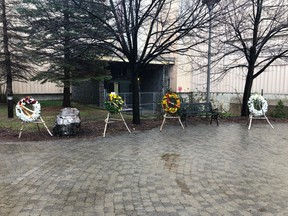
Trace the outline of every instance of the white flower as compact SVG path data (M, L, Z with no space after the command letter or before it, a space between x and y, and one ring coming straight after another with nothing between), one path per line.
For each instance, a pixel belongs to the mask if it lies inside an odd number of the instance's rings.
M17 103L16 108L16 116L21 120L24 122L33 122L37 120L40 116L41 112L41 106L39 102L34 99L30 97L28 101L27 98L24 98ZM25 106L26 104L28 105L32 105L33 109L33 110L30 109Z

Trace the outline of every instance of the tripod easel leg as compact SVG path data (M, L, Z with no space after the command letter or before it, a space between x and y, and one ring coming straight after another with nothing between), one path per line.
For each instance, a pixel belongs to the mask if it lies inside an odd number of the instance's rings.
M40 115L40 119L42 123L50 135L51 136L53 136L49 129L45 123L45 122ZM38 125L38 124L37 123L37 125Z
M265 114L265 118L270 126L271 126L272 129L274 129L274 128L266 116Z
M178 119L179 122L183 130L184 128L184 126L181 120L181 117L179 116L167 116L167 113L165 113L163 119L162 123L160 127L160 133L162 130L164 125L167 118L172 119Z
M39 123L35 123L37 124L38 131L40 132L40 130Z
M103 135L104 138L106 135L107 126L109 121L109 111L105 120L105 125Z
M119 112L120 116L121 116L122 120L124 123L129 133L131 133L131 132L127 124L126 123L126 122L122 114L120 113L122 112Z
M264 117L257 118L257 117L254 119L263 119L264 120L265 119L271 127L273 130L274 128L272 124L271 124L267 116L264 114ZM248 130L250 130L252 123L253 117L251 114L249 117L249 123Z
M129 133L131 133L131 131L128 126L122 114L120 113L122 112L117 113L119 114L121 118L110 118L110 114L109 111L105 120L105 125L103 135L104 138L106 136L107 128L108 124L111 123L122 121L123 121L124 124Z
M39 121L33 122L30 123L36 123L37 125L37 126L39 133L40 131L39 123L43 124L50 136L54 136L53 135L50 131L46 124L45 125L45 121L42 119L41 115L38 120ZM27 122L21 122L22 125L19 133L18 138L22 138L21 137L24 127L26 123Z
M162 123L160 127L160 133L162 131L164 124L166 120L166 116L167 116L165 112L164 117Z
M249 123L248 130L250 130L252 123L253 116L251 114L249 117Z
M18 137L19 138L21 138L22 132L24 128L24 124L26 123L22 122L21 124L22 124Z
M182 123L180 116L178 119L180 124L182 128L183 130L184 128L184 127Z

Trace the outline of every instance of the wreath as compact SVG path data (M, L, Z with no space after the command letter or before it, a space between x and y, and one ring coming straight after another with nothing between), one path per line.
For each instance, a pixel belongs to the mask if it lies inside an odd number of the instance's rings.
M111 113L114 114L119 113L122 109L124 102L121 96L118 95L114 93L110 93L108 96L107 100L104 102L106 110L107 110Z
M162 99L162 106L165 112L173 114L177 112L180 108L180 99L176 93L173 93L169 92L164 95Z
M29 96L28 96L18 101L18 102L16 106L16 116L21 120L24 122L33 122L37 120L40 116L41 112L41 106L39 102L33 98Z
M258 94L251 95L248 101L248 105L249 111L252 115L257 116L263 116L268 110L268 104L264 97Z

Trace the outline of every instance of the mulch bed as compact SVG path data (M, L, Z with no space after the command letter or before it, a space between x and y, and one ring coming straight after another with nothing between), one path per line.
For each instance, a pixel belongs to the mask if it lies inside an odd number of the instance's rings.
M19 133L18 131L11 131L7 129L0 129L0 142L11 141L40 141L51 140L73 138L85 138L98 137L103 135L104 127L105 124L104 121L92 121L88 122L82 122L81 124L80 131L76 135L70 136L55 136L51 137L46 130L43 125L39 124L40 132L39 132L35 123L35 131L31 132L26 132L24 127L20 140L18 137ZM126 122L131 131L139 131L148 130L156 127L160 127L161 120L151 119L153 120L141 120L141 125L134 125L130 122ZM108 125L106 136L110 136L112 134L128 133L128 132L123 122L118 122ZM50 126L49 129L52 133L52 129ZM19 123L19 131L21 126Z
M39 132L35 124L35 131L31 132L25 132L25 128L21 137L20 141L40 141L62 139L73 139L99 137L103 135L104 125L104 121L93 121L89 122L82 122L80 132L74 136L57 136L51 137L46 130L44 126L40 125L41 131ZM162 119L146 119L142 120L140 125L133 125L132 122L127 122L128 125L131 131L138 131L149 130L155 128L160 127ZM11 131L7 129L0 129L0 143L19 141L18 137L19 133L14 131ZM106 135L107 137L112 135L124 133L128 133L126 128L123 122L119 122L108 125L108 129ZM220 125L225 122L246 124L248 119L245 117L228 117L230 118L220 119ZM191 118L188 123L192 124L192 122L203 123L207 124L207 118ZM279 123L288 123L288 119L283 119L269 118L272 124L276 122ZM260 123L258 124L265 123L266 125L266 121L260 120L253 120L253 123ZM174 121L166 121L167 124L174 124ZM53 128L49 127L51 133ZM215 122L212 123L215 124ZM20 130L20 124L19 127Z

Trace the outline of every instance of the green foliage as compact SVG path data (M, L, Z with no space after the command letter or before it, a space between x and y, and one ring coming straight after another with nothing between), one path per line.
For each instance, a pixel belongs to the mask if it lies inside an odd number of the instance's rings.
M99 24L97 28L89 23L90 17L79 8L75 6L71 0L59 1L50 0L46 1L30 0L23 4L17 9L23 18L23 22L29 23L30 29L25 33L29 35L29 42L34 51L33 54L34 60L41 64L49 63L43 71L42 76L38 75L37 79L44 80L55 81L59 80L62 81L66 79L69 81L75 77L79 77L79 70L81 73L81 77L87 76L87 74L91 74L92 77L97 76L96 71L102 75L106 65L99 61L97 61L101 56L107 54L107 52L100 48L100 44L96 43L97 39L107 36L102 32L103 30ZM64 77L64 70L71 72L71 77Z
M262 108L262 102L258 99L257 99L253 101L254 105L253 103L254 106L254 109L258 110L259 112Z
M60 100L42 100L40 101L41 107L61 107L62 103Z
M166 90L165 88L165 95L167 93L174 92L171 88L167 88Z
M226 111L221 111L223 112L219 112L219 118L224 118L222 119L227 118L234 116L232 114Z
M104 102L106 110L113 114L119 113L121 110L124 104L124 102L121 96L114 94L109 94L109 95L106 101Z
M63 101L63 106L70 106L70 85L83 80L96 79L105 77L109 75L106 63L100 59L108 53L98 42L100 37L103 41L107 36L103 31L102 25L93 24L89 23L90 16L74 4L72 0L59 1L51 0L44 1L34 0L26 0L16 9L22 18L22 22L29 26L24 32L29 40L30 51L34 63L39 65L40 70L32 79L32 81L38 80L43 83L48 82L53 82L64 88ZM100 14L101 9L98 8ZM101 17L104 19L104 15Z
M282 100L278 101L278 102L275 108L271 113L271 117L280 118L288 118L288 108L284 106L283 101Z
M13 81L27 81L31 77L34 72L34 69L31 63L31 56L27 44L27 37L24 36L23 29L29 28L23 23L20 24L22 18L18 14L11 11L19 2L19 1L14 0L5 1L1 1L1 14L3 12L1 20L0 34L1 40L1 47L0 64L1 68L0 73L0 81L3 82L4 81L9 83L6 83L8 92L13 90L9 88L9 84ZM6 14L2 11L6 10Z

